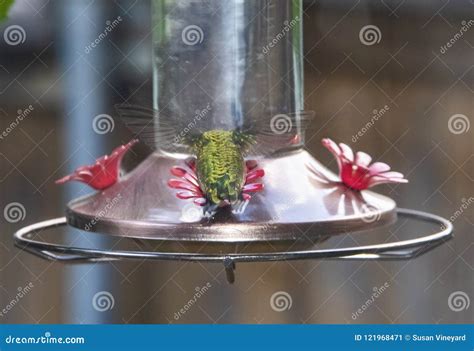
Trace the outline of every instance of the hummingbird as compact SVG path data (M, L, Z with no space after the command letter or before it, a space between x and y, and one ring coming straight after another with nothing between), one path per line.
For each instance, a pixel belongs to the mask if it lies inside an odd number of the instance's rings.
M285 119L285 131L281 132L281 121L277 122L273 119L265 123L256 124L232 130L216 129L201 131L195 126L183 137L181 131L186 129L176 125L172 126L159 122L158 111L135 105L116 105L117 110L122 121L135 135L139 139L154 148L161 148L168 149L173 145L186 148L192 156L185 161L185 167L180 165L171 168L170 173L178 178L168 180L168 187L179 190L175 195L181 199L193 199L194 203L204 207L204 215L213 215L218 209L230 206L234 213L240 213L251 198L251 193L264 191L264 184L259 181L265 174L264 170L258 167L257 161L246 158L252 150L260 154L268 154L277 149L301 145L301 136L297 132L302 120L306 120L307 113L302 111L297 114L281 114L275 115Z

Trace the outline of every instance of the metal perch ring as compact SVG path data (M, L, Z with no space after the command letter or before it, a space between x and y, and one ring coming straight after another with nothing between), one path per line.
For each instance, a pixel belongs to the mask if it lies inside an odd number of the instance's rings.
M438 224L442 230L435 233L418 238L390 243L340 248L277 252L215 254L193 253L165 252L121 250L105 250L73 247L35 240L27 237L33 234L48 229L68 225L65 216L36 223L23 228L14 233L15 245L24 250L46 259L62 261L109 261L123 259L145 259L210 262L222 262L226 269L227 277L230 282L234 281L235 262L253 262L316 259L340 259L363 260L386 259L409 259L420 255L439 245L451 237L453 229L452 223L443 217L420 211L398 208L397 213L402 216L409 217L423 221Z

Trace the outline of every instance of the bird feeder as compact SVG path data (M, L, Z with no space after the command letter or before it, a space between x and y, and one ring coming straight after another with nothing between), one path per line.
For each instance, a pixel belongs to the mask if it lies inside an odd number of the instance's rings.
M132 170L123 156L133 143L116 150L114 154L98 161L97 173L106 165L114 172L122 171L121 176L107 178L98 191L68 203L64 216L30 225L15 233L16 246L45 258L61 261L105 261L123 259L144 259L219 262L224 263L229 281L233 282L235 263L329 258L363 260L412 258L444 242L452 233L452 224L444 218L420 211L398 208L394 200L366 188L386 180L400 181L403 177L388 170L384 164L371 164L365 153L354 154L344 144L338 145L326 138L325 145L336 156L340 170L339 175L334 174L304 149L305 130L303 93L302 0L227 0L153 0L153 108L157 112L154 123L157 138L155 151ZM259 147L259 140L245 156L246 161L255 161L265 174L259 181L264 188L240 203L238 208L223 205L208 217L193 198L185 199L177 197L176 190L170 186L170 170L177 166L186 169L186 161L191 155L177 144L167 146L160 143L160 127L168 125L186 126L174 137L179 138L197 128L201 131L221 130L230 131L252 125L256 134L262 120L269 124L274 134L283 136L291 130L291 142ZM322 249L318 245L331 236L360 232L370 233L373 229L395 223L401 216L438 224L439 231L402 241L378 243L364 246L335 247ZM43 241L34 234L59 226L70 226L89 232L162 245L159 250L132 249L124 250L76 247ZM71 178L85 177L83 168Z

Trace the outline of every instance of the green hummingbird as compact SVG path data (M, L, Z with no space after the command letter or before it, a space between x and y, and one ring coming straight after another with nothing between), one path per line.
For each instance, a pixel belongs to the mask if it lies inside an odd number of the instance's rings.
M169 187L178 190L176 196L181 199L193 199L194 203L204 207L204 212L211 215L219 208L230 206L234 212L239 212L243 204L250 200L252 193L263 191L265 185L260 182L265 173L263 169L258 168L257 162L246 157L251 151L260 154L267 154L277 149L299 146L301 142L297 121L306 120L307 113L298 113L298 119L295 114L289 115L276 115L288 118L284 133L277 130L275 125L260 122L234 130L215 129L202 131L195 126L192 130L181 128L176 125L170 126L159 122L156 129L157 111L133 105L118 105L117 109L122 121L140 140L153 147L163 148L168 150L174 146L185 147L192 156L185 162L187 167L176 166L171 169L171 174L177 177L168 181ZM188 131L183 137L182 129Z
M213 204L219 204L222 202L229 202L233 204L241 199L241 190L245 184L245 164L244 155L251 140L251 138L235 131L215 130L203 132L196 140L193 144L192 148L196 156L196 170L198 179L201 187L209 201Z

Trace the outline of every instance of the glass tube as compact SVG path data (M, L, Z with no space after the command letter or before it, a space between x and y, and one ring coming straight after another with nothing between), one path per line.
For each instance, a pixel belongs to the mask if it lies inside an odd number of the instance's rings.
M196 127L200 130L223 129L227 130L236 129L249 124L247 122L274 115L292 113L303 109L302 51L302 33L301 0L152 0L153 8L154 89L153 96L154 108L159 111L159 119L169 125Z

